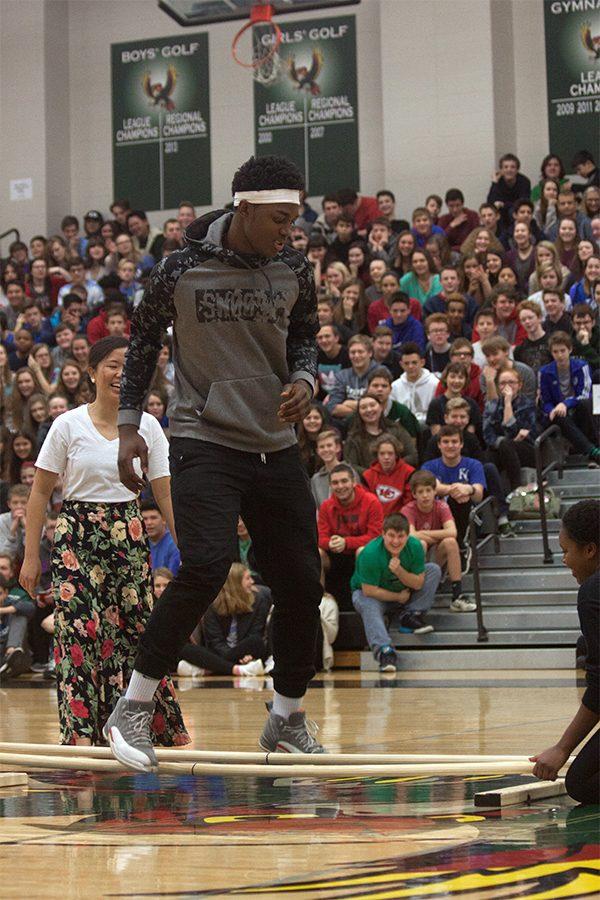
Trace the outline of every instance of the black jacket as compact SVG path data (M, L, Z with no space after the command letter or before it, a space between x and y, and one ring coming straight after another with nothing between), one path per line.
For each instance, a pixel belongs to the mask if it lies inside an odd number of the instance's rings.
M236 617L238 630L237 639L239 644L243 639L250 637L265 638L267 618L271 607L271 594L269 588L260 588L257 594L253 608L250 612ZM231 649L227 643L227 637L231 624L231 617L218 616L212 604L207 610L202 620L202 641L205 646L217 654L224 655L228 654Z

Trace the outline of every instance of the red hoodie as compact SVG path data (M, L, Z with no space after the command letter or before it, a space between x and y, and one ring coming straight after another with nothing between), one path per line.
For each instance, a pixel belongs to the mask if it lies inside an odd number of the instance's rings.
M329 542L332 536L338 534L346 539L346 547L343 554L352 554L360 547L364 546L372 540L380 536L382 532L383 518L382 508L376 496L357 484L355 488L355 501L349 506L342 506L334 495L321 504L318 515L318 539L319 547L325 551L329 551Z
M401 511L402 507L413 499L408 482L415 469L400 458L394 470L386 474L379 463L375 462L363 473L362 477L367 484L369 489L376 495L382 507L384 516Z
M481 369L476 363L471 363L470 368L470 380L465 391L463 392L463 396L473 398L478 405L480 410L483 411L485 399L481 387ZM436 389L435 396L440 396L445 392L445 388L441 381L440 381Z

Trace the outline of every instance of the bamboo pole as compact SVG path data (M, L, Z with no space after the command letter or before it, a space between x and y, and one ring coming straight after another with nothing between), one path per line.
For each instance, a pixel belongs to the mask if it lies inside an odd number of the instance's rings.
M364 765L426 763L481 763L495 761L524 762L528 759L525 755L481 754L361 754L354 753L326 754L299 754L240 751L176 749L174 748L154 748L158 761L189 762L220 762L264 764L273 766L304 763L314 765ZM0 743L0 752L35 754L50 756L82 756L91 758L108 759L114 758L108 746L68 745L52 745L36 743Z
M203 776L238 776L266 778L282 777L297 778L389 777L417 776L424 775L448 776L459 775L532 774L533 764L529 761L497 761L470 763L442 763L379 765L312 765L292 764L278 766L275 771L272 766L254 764L170 762L161 763L160 774ZM0 765L18 766L22 768L53 769L71 769L102 772L118 772L122 774L127 771L115 760L75 756L63 757L13 753L0 753Z

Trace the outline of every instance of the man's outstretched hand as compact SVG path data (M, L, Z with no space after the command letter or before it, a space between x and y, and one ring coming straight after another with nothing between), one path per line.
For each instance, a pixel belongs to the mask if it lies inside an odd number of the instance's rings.
M118 466L120 481L133 493L137 494L145 487L145 482L136 472L133 465L133 460L139 457L143 474L148 472L148 448L136 425L127 424L119 426L119 439Z
M312 392L307 382L300 380L290 384L285 385L281 394L282 402L278 411L278 416L280 420L291 424L302 420L307 414L310 408L311 397Z

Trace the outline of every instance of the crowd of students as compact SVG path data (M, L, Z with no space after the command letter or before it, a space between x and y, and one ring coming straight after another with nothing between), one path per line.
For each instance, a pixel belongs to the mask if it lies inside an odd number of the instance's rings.
M592 413L591 387L600 377L600 345L597 319L600 300L600 192L598 168L591 154L583 150L573 159L574 183L567 180L563 161L549 153L533 186L513 154L503 155L486 199L471 210L457 187L428 197L407 219L397 218L395 195L387 189L370 198L345 189L324 196L319 214L306 200L288 239L312 263L318 295L318 391L297 435L316 504L326 608L334 595L340 608L360 612L370 646L384 671L398 666L389 631L390 609L399 627L418 634L433 630L425 618L445 573L450 585L452 611L472 612L476 606L461 582L470 562L466 535L470 511L487 494L495 496L500 533L511 536L507 495L522 483L535 463L534 440L550 423L558 425L566 446L598 467L600 459L597 423ZM145 212L120 199L110 205L111 219L92 209L82 219L65 215L59 234L12 242L0 272L0 406L2 463L0 489L0 675L46 667L51 600L48 574L53 531L61 504L60 478L51 496L41 547L44 568L35 603L18 587L16 577L23 552L27 499L38 456L54 419L90 400L89 349L105 336L129 337L131 319L154 263L183 246L185 228L196 218L193 205L185 201L160 230L152 227ZM268 668L268 602L236 569L218 604L227 624L223 634L214 623L206 630L228 650L221 654L221 668L239 675ZM159 508L150 495L142 500L142 514L151 550L157 592L178 569L178 553ZM168 436L168 401L173 388L172 340L166 335L145 408ZM183 671L218 670L206 635L189 652ZM259 656L236 650L239 623L261 630ZM323 635L335 636L334 618L322 611ZM240 559L245 560L249 549L240 523Z

